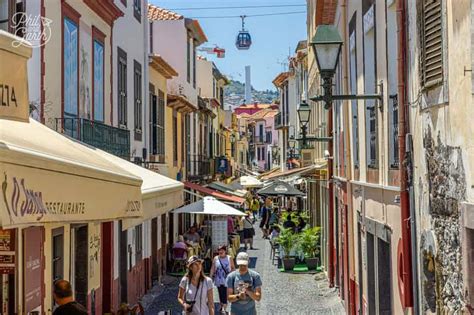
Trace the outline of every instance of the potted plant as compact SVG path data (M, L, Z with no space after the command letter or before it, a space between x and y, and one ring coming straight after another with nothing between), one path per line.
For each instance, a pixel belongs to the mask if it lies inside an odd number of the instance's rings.
M295 257L290 257L290 252L294 249L298 242L298 235L294 233L293 229L282 228L284 227L280 225L280 233L276 240L278 244L282 247L285 256L282 259L283 265L285 271L290 271L294 268L296 261Z
M320 237L320 227L314 227L312 228L308 228L304 229L302 233L300 233L299 240L299 244L304 254L306 263L308 270L316 270L319 260L318 256L319 252L318 248Z

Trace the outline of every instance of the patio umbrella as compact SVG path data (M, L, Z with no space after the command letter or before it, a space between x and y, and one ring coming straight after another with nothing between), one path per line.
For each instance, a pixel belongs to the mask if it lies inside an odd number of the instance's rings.
M245 216L246 214L220 201L213 197L207 196L202 199L198 201L188 205L184 206L173 211L175 213L187 213L209 215L220 215L227 216L225 215L241 216Z
M248 188L259 188L263 187L263 183L260 180L253 176L244 176L240 177L240 183L243 187Z
M305 194L287 183L282 181L276 181L266 187L261 189L256 192L260 195L271 196L305 196Z

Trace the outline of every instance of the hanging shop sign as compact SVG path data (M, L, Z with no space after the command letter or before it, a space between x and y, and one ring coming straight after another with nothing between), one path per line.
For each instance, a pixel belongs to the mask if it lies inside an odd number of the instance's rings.
M218 163L218 167L217 172L222 174L226 174L228 170L228 160L225 158L219 158Z
M0 229L0 274L15 274L15 230L11 229L3 230L5 229Z
M0 112L0 118L4 118L24 121L28 120L29 114L27 80L27 61L31 54L31 49L25 46L13 47L10 42L15 38L13 35L3 33L0 39Z

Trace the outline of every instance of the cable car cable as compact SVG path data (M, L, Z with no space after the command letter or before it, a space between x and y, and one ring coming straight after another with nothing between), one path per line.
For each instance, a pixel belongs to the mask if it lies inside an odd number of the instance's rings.
M286 4L282 5L259 5L239 6L218 7L201 7L193 8L187 7L189 8L173 8L167 10L212 10L229 9L260 8L268 8L293 7L308 6L305 4Z
M257 17L270 16L287 15L308 13L305 11L297 11L293 12L287 12L275 13L259 14L247 15L244 17ZM212 16L192 17L189 18L193 19L213 19L232 18L239 18L242 16L238 15L230 15L226 16Z

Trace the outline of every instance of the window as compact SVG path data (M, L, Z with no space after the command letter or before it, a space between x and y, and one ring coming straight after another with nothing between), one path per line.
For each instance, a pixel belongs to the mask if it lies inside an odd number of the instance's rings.
M363 17L364 35L364 82L365 94L376 94L376 48L375 9L375 4L369 5L366 4ZM377 126L378 122L377 115L377 108L375 100L365 100L366 110L366 130L367 134L366 138L367 162L368 167L373 168L378 168L378 147Z
M396 170L399 166L398 125L398 99L397 95L398 83L398 52L397 23L396 5L393 2L387 9L387 51L386 49L388 70L387 79L387 84L389 99L388 108L389 140L388 145L389 167Z
M119 126L126 128L127 126L127 55L122 49L118 48L118 83L117 81L118 87L118 118Z
M352 94L357 94L357 66L356 27L356 14L355 12L349 24L349 69L350 73L349 77L350 81L350 90ZM351 100L352 122L352 148L354 164L355 168L358 168L360 163L359 150L360 152L359 142L358 100Z
M389 125L390 131L390 157L389 155L390 163L390 168L399 168L399 157L398 126L398 99L397 94L389 95L390 103L390 111L389 113L391 117L390 126Z
M224 107L224 89L221 87L220 86L219 93L219 97L222 110Z
M259 127L259 142L263 143L261 142L263 142L264 132L263 128L263 124L260 124Z
M285 87L285 118L284 125L287 126L289 122L289 91L288 84L286 84Z
M158 93L158 107L157 112L158 116L157 123L157 154L160 155L165 155L165 95L163 91L159 90Z
M271 144L272 142L272 133L271 131L267 131L266 134L266 142L267 144Z
M175 111L173 111L173 158L174 166L177 166L178 162L178 125L177 112Z
M141 1L143 0L133 0L134 6L133 5L134 11L134 16L141 24L141 7L142 9Z
M193 57L192 61L193 65L193 87L196 88L196 43L197 42L193 41L193 48L192 46L193 53Z
M141 141L142 137L142 69L141 64L134 60L134 120L135 136L135 140Z
M243 164L244 164L244 152L242 151L240 151L240 163Z
M93 119L97 121L104 122L104 43L105 35L98 30L93 26Z
M63 41L63 64L64 88L63 92L64 112L64 116L77 117L78 113L78 86L79 88L78 79L78 24L66 17L64 18Z
M136 255L135 262L137 263L141 261L142 259L143 242L142 239L143 238L142 233L142 225L140 224L136 226L135 227L135 251Z
M190 83L191 83L191 52L190 39L188 36L187 41L187 82Z
M443 83L443 45L442 22L442 5L441 0L421 0L420 21L420 31L421 65L420 69L421 80L423 88L430 88L438 86Z

